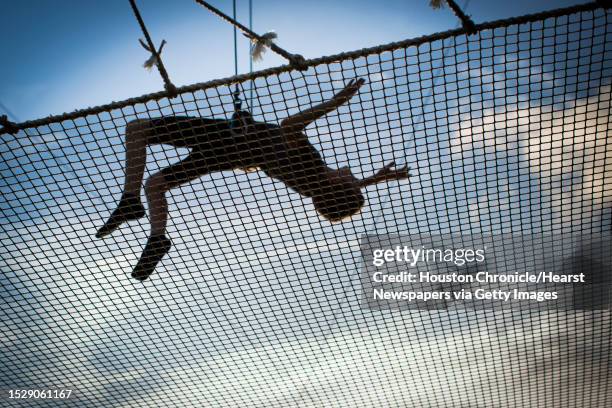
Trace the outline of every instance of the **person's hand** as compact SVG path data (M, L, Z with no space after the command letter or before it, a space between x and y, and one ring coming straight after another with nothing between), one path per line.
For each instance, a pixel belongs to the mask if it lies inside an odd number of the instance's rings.
M399 168L395 168L395 162L390 162L381 169L374 175L361 180L359 183L360 187L364 187L375 184L388 181L408 179L412 176L409 172L410 168L406 165Z
M358 91L361 86L365 83L365 79L361 78L355 80L351 79L344 89L337 93L333 98L336 101L341 101L342 104L347 101L355 95Z

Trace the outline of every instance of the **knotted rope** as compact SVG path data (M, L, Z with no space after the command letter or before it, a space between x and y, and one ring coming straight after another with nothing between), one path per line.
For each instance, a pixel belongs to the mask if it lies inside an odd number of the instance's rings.
M159 57L166 42L167 41L163 40L158 50L156 52L154 49L150 49L148 45L141 39L138 40L143 48L151 53L151 57L144 62L143 67L147 68L149 70L155 65L159 62Z
M2 126L0 129L0 134L10 134L15 135L19 130L19 129L16 124L8 120L8 119L7 115L1 115L0 118L0 125Z
M382 45L350 51L312 59L305 62L308 67L312 67L322 64L329 64L350 59L354 59L397 49L418 46L423 44L455 37L464 33L464 29L460 28L419 37L407 39ZM45 125L66 120L73 120L84 116L97 114L115 109L121 109L139 103L143 103L167 97L167 92L160 91L88 108L79 109L74 111L27 121L16 124L19 129L23 129ZM477 31L497 29L519 24L523 24L579 13L601 9L603 4L607 5L611 2L608 0L599 0L588 3L515 17L501 19L489 22L481 23L476 26ZM184 86L178 88L179 93L193 92L219 86L224 86L271 75L276 75L290 71L293 67L285 65L266 69L250 73L237 75Z
M140 44L148 51L151 53L151 57L145 62L144 66L149 69L154 65L156 65L161 76L164 82L165 88L169 96L173 97L178 94L177 89L171 82L161 59L160 54L165 43L164 39L157 50L150 36L134 0L129 0L134 14L140 26L146 41L146 43L140 39L139 40Z
M210 4L203 0L194 0L199 4L206 8L224 20L232 24L243 32L245 36L258 44L259 43L269 46L271 50L288 60L292 67L299 70L304 70L309 69L303 56L296 54L292 54L283 49L270 40L270 38L265 36L261 36L254 32Z
M474 23L462 10L457 4L454 0L431 0L430 4L432 8L437 9L442 8L444 2L446 2L455 15L461 20L462 26L466 33L471 34L477 33L476 27Z

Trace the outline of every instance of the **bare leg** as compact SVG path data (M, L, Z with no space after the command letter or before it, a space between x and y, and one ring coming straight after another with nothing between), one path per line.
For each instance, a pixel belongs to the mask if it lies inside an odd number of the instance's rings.
M122 224L127 221L143 217L145 213L140 198L140 191L146 163L146 151L147 141L148 121L144 120L137 120L129 123L126 127L126 156L124 190L121 199L116 209L111 215L105 224L96 232L96 237L101 238L111 233Z
M129 123L126 127L126 161L125 170L124 193L139 196L146 164L146 151L147 143L148 121L144 120L137 120Z
M160 172L150 177L147 181L145 188L145 192L149 206L151 230L151 236L164 235L166 229L168 217L168 206L165 194L171 187L165 178L164 173Z
M145 191L149 207L151 227L151 233L142 255L131 276L142 281L148 278L158 264L171 247L171 242L165 235L168 216L168 206L165 193L173 188L202 176L210 171L203 156L197 153L193 153L185 159L166 168L150 177L145 184Z

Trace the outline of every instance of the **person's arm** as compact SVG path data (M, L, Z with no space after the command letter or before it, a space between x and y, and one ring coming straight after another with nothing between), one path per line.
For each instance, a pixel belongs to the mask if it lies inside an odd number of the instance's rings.
M343 90L339 92L331 99L320 104L300 112L285 119L281 123L282 128L295 132L300 132L307 126L314 121L327 114L335 110L340 106L349 100L356 94L359 89L366 81L362 78L355 80L351 80Z
M410 177L409 171L409 167L406 165L400 168L394 169L395 162L391 162L386 165L374 175L360 180L358 180L359 185L361 188L383 182L389 181L406 179Z

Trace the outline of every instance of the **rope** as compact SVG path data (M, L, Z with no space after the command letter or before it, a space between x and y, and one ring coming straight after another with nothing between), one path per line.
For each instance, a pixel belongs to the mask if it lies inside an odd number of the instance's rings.
M258 41L265 41L265 38L259 35L224 13L210 4L203 0L194 0L199 4L206 8L218 16L241 30L248 38L257 40ZM292 54L281 48L273 43L270 44L270 49L283 57L289 61L293 69L304 70L308 69L308 66L304 57L298 54Z
M238 74L238 57L237 34L237 28L235 25L233 29L234 51L234 71L236 77ZM240 98L240 94L239 85L236 83L233 94L233 99L234 111L239 112L242 107L242 102ZM237 12L236 5L236 0L233 0L233 18L236 19Z
M15 135L20 129L20 127L16 124L8 120L8 119L7 115L1 115L0 118L0 125L2 126L0 129L0 134L10 134Z
M428 94L426 94L422 100L422 105L424 106L430 103L434 96L434 89L439 83L443 76L438 74L443 71L442 62L440 62L440 66L436 67L435 69L432 63L432 68L434 73L433 78L433 85L430 89ZM374 225L380 225L379 220L380 222L384 214L387 204L391 202L391 188L380 202L380 208L377 213L373 215L374 221ZM403 142L403 151L407 151L415 142L415 135L413 134L409 140ZM411 120L416 131L417 129L415 123L423 122L424 113L421 113ZM451 48L445 48L443 52L443 59L447 58ZM466 0L463 5L463 9L467 9L471 0ZM401 164L406 164L406 158L400 160ZM403 127L400 123L400 129L403 134ZM418 129L422 131L422 128Z
M156 65L161 76L164 82L164 86L169 97L174 97L178 95L177 89L171 82L161 59L161 55L160 54L165 43L165 39L161 44L158 50L156 49L134 0L129 0L131 6L134 14L139 24L144 36L145 36L146 44L142 41L139 41L143 47L152 54L151 58L145 63L145 67L149 64Z
M238 58L237 37L237 28L235 25L233 28L234 54L234 75L237 76L238 74ZM233 0L233 15L234 21L236 18L236 0Z
M253 30L253 0L249 0L249 30ZM253 86L249 86L249 105L252 109L253 105ZM253 57L251 53L249 51L249 73L252 74L253 72Z
M461 28L386 44L378 46L307 60L303 63L308 67L361 57L413 46L417 46L430 42L442 40L464 34L465 30ZM157 100L170 96L166 90L147 94L117 102L77 110L70 112L15 124L16 128L23 129L46 125L57 122L74 119L89 115L93 115L145 102ZM500 28L537 21L553 17L558 17L570 14L596 10L602 8L599 1L564 8L477 24L475 27L477 31ZM295 68L290 65L283 65L250 73L198 83L177 88L177 93L191 92L245 81L291 71Z
M612 15L599 9L526 23L459 36L313 67L306 72L292 71L183 94L172 100L154 101L27 129L2 146L0 293L7 337L15 356L0 373L0 382L31 389L38 383L70 385L78 377L79 396L91 407L126 405L146 408L152 398L161 405L262 406L344 405L415 406L426 405L506 406L511 405L602 406L609 405L610 317L608 295L610 208L608 117ZM385 311L389 305L411 309L388 291L413 290L407 285L385 285L392 302L370 302L374 285L362 284L366 262L398 244L434 251L422 264L444 257L437 266L443 275L469 275L499 267L508 272L544 270L583 276L598 292L565 286L558 301L537 292L542 308L529 301L503 309L502 302L437 301L411 313ZM304 138L289 138L279 147L279 133L264 125L299 110L302 124L312 123ZM126 277L144 246L143 265L164 258L153 281L136 286ZM254 88L259 122L245 110L232 116L234 127L226 126L236 83L246 106L246 86ZM454 292L493 291L501 286L456 283L419 286L415 290ZM411 379L428 382L433 379L460 392L395 390ZM391 337L428 341L426 348L399 343L391 353L373 353L375 345ZM333 225L320 217L336 210L356 211L363 204L362 214ZM380 380L380 373L368 367L384 364L388 392L373 392L362 385ZM165 236L157 233L144 245L149 222L170 221ZM328 97L355 76L369 81L357 90L349 85L332 104ZM403 165L391 168L391 158L417 165L418 177L408 182ZM443 365L458 358L475 362L457 376ZM523 361L521 368L499 375L498 362ZM96 227L103 233L129 219L112 237L94 241ZM60 365L78 348L92 351L82 360ZM341 184L325 178L328 163L346 182ZM149 189L149 212L140 204L143 184ZM53 347L64 338L77 335L70 347ZM406 272L407 258L386 270ZM410 367L395 362L397 353L414 362ZM377 220L374 210L382 199L388 203ZM374 186L391 175L403 182ZM337 371L335 361L347 362L351 370ZM257 165L262 164L261 174L241 175ZM332 378L344 388L319 386ZM304 376L285 376L288 361L292 372L306 372ZM52 156L53 152L70 164L66 170ZM85 312L99 305L108 315ZM142 145L172 142L177 148ZM111 374L132 371L127 381ZM466 382L484 384L476 389L460 386ZM571 336L581 333L579 352ZM487 259L475 261L477 247ZM197 391L176 396L177 388ZM549 285L537 288L548 291L563 289ZM466 0L455 0L467 14ZM451 27L462 27L449 14ZM355 190L366 184L372 185L360 194ZM548 381L551 370L560 381ZM526 373L531 384L519 383ZM42 304L46 313L35 314Z
M234 111L237 112L241 110L242 108L242 102L240 98L240 93L239 86L240 85L236 84L233 93L233 97Z
M470 18L470 17L466 15L454 0L445 0L451 9L454 13L460 20L462 25L465 32L469 34L473 34L477 32L474 22Z
M0 100L0 109L4 111L8 117L15 121L19 122L20 121L16 115L3 103Z

